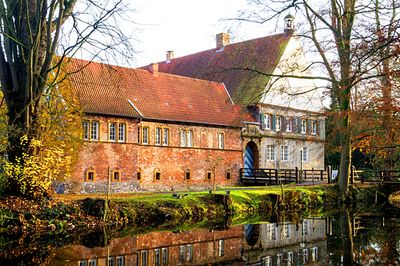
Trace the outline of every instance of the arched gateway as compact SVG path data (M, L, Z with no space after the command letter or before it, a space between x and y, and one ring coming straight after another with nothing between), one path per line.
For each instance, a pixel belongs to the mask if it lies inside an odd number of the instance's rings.
M259 154L257 145L252 141L248 142L245 149L244 158L244 168L250 169L259 168Z

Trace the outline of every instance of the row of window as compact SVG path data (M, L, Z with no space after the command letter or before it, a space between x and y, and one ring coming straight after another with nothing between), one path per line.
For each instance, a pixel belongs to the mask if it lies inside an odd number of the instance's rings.
M90 169L86 170L85 177L85 182L94 182L96 178L96 173L94 169L92 168L88 168ZM116 182L121 181L121 170L119 169L113 169L111 172L111 180L112 182ZM158 181L161 180L161 172L157 167L153 172L154 181ZM186 169L184 173L184 177L187 181L191 179L191 171L190 169ZM212 172L211 170L207 170L205 176L206 180L211 180L212 178ZM227 179L231 179L231 171L232 170L228 169L225 172L225 178ZM141 175L141 171L137 172L137 180L141 180L142 175Z
M266 145L265 157L267 161L276 161L277 159L277 151L278 147L275 145ZM280 161L284 162L288 162L290 160L289 151L289 146L285 145L281 145L280 147L279 145L280 154L280 158L279 156ZM301 162L308 162L309 160L309 152L308 147L302 147L300 151Z
M170 145L170 128L155 127L155 132L154 145L162 145L166 146ZM180 147L194 147L194 134L193 130L189 129L179 129L179 143ZM145 145L150 145L150 128L146 126L142 126L144 127L139 127L138 132L138 143ZM225 149L224 138L224 133L220 132L218 135L218 149Z
M126 142L126 123L116 122L108 122L108 140L112 142ZM89 141L99 141L99 121L93 120L84 120L83 123L83 139ZM170 146L170 129L166 127L156 127L154 134L154 145ZM193 147L193 130L183 129L179 129L179 139L181 147ZM138 143L145 145L150 145L150 128L146 126L138 128ZM224 138L224 133L220 132L218 135L218 149L225 149Z
M287 117L276 115L265 113L260 113L260 121L262 129L277 131L282 131L296 133L306 134L317 135L318 131L318 124L317 120L297 118L293 117Z
M110 266L124 266L125 264L124 257L122 256L118 256L116 257L108 257L108 261L107 265ZM82 260L78 261L78 266L98 266L97 259L90 259L88 260Z
M126 123L114 122L109 122L108 125L108 140L112 142L126 142ZM83 139L89 141L98 141L99 139L99 121L91 120L87 120L83 121Z
M270 266L275 265L279 266L281 265L285 265L290 266L295 265L294 258L294 254L296 254L297 252L294 253L293 251L288 251L286 255L286 258L284 258L284 254L280 253L276 254L275 263L273 263L273 259L274 260L272 256L265 256L261 258L261 265ZM298 254L301 256L302 260L302 264L307 264L310 262L309 253L309 249L305 248L298 252ZM319 257L318 251L318 247L312 247L311 250L311 262L315 262L318 261Z

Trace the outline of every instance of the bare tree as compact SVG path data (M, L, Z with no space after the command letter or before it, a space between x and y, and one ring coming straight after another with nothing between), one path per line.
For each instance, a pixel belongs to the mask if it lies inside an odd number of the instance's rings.
M1 88L7 109L8 127L8 142L7 157L10 162L14 162L25 153L31 153L29 146L30 140L37 138L41 131L39 117L43 107L43 96L50 96L49 90L56 86L55 82L59 82L61 78L57 77L62 60L67 56L72 56L87 43L96 48L96 54L106 49L121 44L129 47L129 42L118 26L108 23L109 19L114 19L123 9L122 0L111 0L105 1L87 0L79 2L75 0L0 0L0 76ZM21 143L21 136L27 136L28 142ZM100 37L105 35L113 37L108 39ZM59 42L63 39L69 42Z
M394 50L386 48L399 45L399 32L398 28L399 20L397 16L390 16L387 11L397 9L399 4L393 0L380 1L376 0L365 1L347 0L328 0L320 1L298 0L274 1L248 0L256 8L257 12L252 11L242 13L242 20L262 23L266 23L277 17L280 17L294 11L299 26L295 34L299 37L303 37L305 43L310 44L311 52L318 54L318 59L314 61L304 69L311 67L317 67L322 79L329 81L329 88L332 101L331 109L339 120L336 121L340 152L339 183L339 189L345 196L348 192L351 164L353 122L351 118L353 96L355 88L378 78L384 79L389 76L390 71L377 71L378 66L384 67L386 61L395 56ZM379 33L385 29L391 29L391 34L379 39ZM378 24L377 14L380 15ZM377 36L377 39L370 36Z

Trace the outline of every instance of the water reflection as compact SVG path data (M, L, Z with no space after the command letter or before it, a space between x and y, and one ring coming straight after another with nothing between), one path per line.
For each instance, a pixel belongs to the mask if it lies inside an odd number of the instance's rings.
M285 222L252 224L233 226L225 230L194 229L189 231L163 232L156 232L108 240L105 238L93 235L93 241L84 240L78 244L69 245L62 247L47 245L47 258L43 259L41 265L72 265L76 266L121 265L161 266L168 265L287 265L399 265L400 237L400 219L376 216L356 216L345 210L341 214L334 217L304 219L298 223ZM12 255L13 249L6 254L0 253L0 265L9 265L7 258L12 256L12 264L39 265L33 261L27 261L26 256L23 261Z

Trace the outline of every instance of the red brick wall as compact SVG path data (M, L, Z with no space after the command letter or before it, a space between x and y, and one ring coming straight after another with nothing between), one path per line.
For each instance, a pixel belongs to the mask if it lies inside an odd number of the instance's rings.
M238 172L242 165L242 141L240 135L240 128L231 128L179 125L170 123L166 124L153 122L140 122L130 119L115 119L111 117L87 116L87 120L95 120L100 122L100 137L98 141L85 141L79 155L79 159L73 170L71 181L84 182L86 171L93 169L96 175L94 183L107 182L109 170L120 170L121 176L121 183L129 183L141 189L159 190L200 188L208 188L212 186L213 181L207 178L207 172L211 171L215 165L216 184L222 186L237 184L238 180ZM126 123L127 127L126 142L122 143L110 142L108 126L110 121ZM169 128L170 136L168 146L155 145L155 127ZM193 130L193 147L180 147L180 129ZM149 145L142 144L138 136L138 132L143 127L149 127ZM224 149L218 149L218 133L224 133ZM155 170L160 172L160 180L155 180L154 175ZM185 172L190 169L190 179L185 179ZM226 179L226 174L230 170L230 179ZM141 180L137 178L137 172L141 172ZM112 186L119 186L118 182L113 182ZM90 191L95 192L96 188Z
M138 147L136 141L137 137L132 135L136 124L134 120L124 119L116 119L92 116L87 118L101 122L100 123L100 137L99 141L84 141L82 148L79 154L79 158L72 174L72 181L80 182L84 181L86 171L89 169L94 169L96 176L95 181L99 182L108 180L108 169L112 170L121 169L121 181L131 181L135 172L137 171L137 161ZM127 127L127 137L125 143L108 142L108 123L112 121L117 121L126 123Z
M238 183L238 172L242 164L242 153L241 146L240 129L206 127L155 123L149 122L141 122L139 126L148 127L150 132L149 145L139 145L139 154L138 165L141 170L141 180L139 181L140 187L148 189L167 188L188 188L197 186L206 187L212 186L212 180L207 179L207 172L212 170L213 166L217 164L215 172L216 180L217 185L233 185ZM155 127L168 127L170 130L170 141L169 146L159 146L155 145ZM180 134L180 129L193 130L193 147L188 148L184 147L180 147ZM218 149L218 133L224 133L224 149ZM160 180L155 180L154 171L160 171ZM185 172L190 169L190 179L185 179ZM227 170L231 172L231 178L227 180L226 175Z

